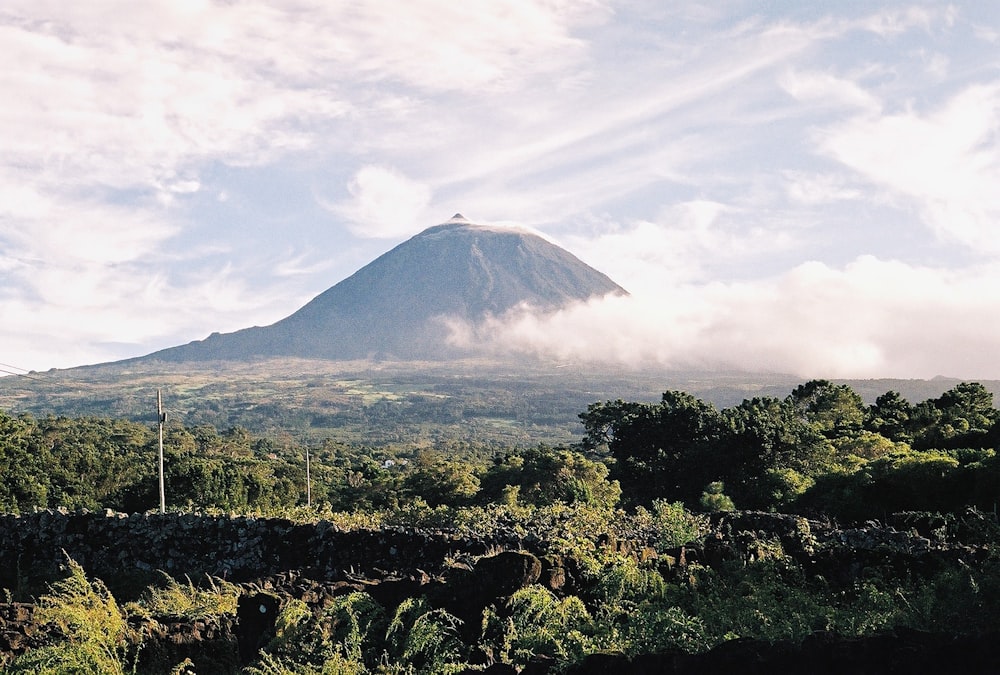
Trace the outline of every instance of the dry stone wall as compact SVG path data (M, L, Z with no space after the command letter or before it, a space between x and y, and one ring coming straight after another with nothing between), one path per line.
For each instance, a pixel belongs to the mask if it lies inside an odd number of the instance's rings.
M175 577L211 575L236 582L248 581L294 569L317 579L336 580L348 574L403 572L420 569L434 574L447 558L463 554L477 556L491 551L526 548L516 537L469 538L442 531L427 531L399 528L345 531L326 521L308 525L278 518L222 517L193 514L127 514L108 511L101 512L46 510L29 514L0 516L0 588L18 589L57 577L67 555L80 563L87 572L113 586L129 578L138 579L164 571Z

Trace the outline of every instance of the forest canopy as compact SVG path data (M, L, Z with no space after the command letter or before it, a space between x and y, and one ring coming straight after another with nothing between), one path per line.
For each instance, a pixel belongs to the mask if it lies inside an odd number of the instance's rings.
M609 401L591 404L580 416L585 434L576 446L479 449L446 443L433 447L370 447L327 441L312 444L255 436L239 426L220 431L207 423L190 427L168 421L164 438L167 496L169 507L267 513L304 505L307 499L306 454L309 458L309 501L339 511L495 504L539 506L560 502L648 508L655 500L679 501L694 510L757 509L823 514L845 519L861 519L903 510L957 511L969 506L992 511L1000 494L1000 428L992 394L978 383L961 383L936 398L913 404L894 391L886 392L869 405L847 385L816 379L795 387L785 398L755 397L723 410L679 390L665 392L659 402ZM11 416L0 411L0 508L11 512L54 507L145 511L158 504L156 469L157 439L153 425L99 417Z

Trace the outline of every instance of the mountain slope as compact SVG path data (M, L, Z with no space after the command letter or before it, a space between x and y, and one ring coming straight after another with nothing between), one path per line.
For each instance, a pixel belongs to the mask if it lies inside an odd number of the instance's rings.
M474 323L505 312L525 303L541 311L552 311L570 303L625 290L560 247L525 231L474 225L458 214L448 221L424 231L386 253L320 295L293 314L269 326L249 328L228 334L214 334L205 340L156 352L146 357L169 361L234 360L276 356L288 356L342 360L368 358L409 360L450 358L471 353L448 344L445 318Z

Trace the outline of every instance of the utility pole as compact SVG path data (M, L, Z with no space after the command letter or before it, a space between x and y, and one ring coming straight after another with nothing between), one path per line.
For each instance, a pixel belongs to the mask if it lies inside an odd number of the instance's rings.
M306 450L306 466L307 488L307 507L311 507L311 483L310 460L310 454L308 444Z
M165 515L165 491L164 468L163 437L163 431L166 415L162 407L162 401L160 389L157 389L157 414L159 438L159 452L158 456L159 472L160 513Z

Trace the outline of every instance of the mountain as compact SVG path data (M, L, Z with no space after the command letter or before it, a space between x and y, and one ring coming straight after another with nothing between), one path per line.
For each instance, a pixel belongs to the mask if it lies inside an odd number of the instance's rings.
M167 361L240 360L280 356L342 360L364 359L431 360L473 355L467 350L448 344L448 319L474 324L525 304L545 313L575 302L609 294L625 294L624 289L565 250L536 235L517 229L475 225L459 214L442 224L431 227L402 243L326 291L289 316L269 326L250 328L163 350L142 358Z

